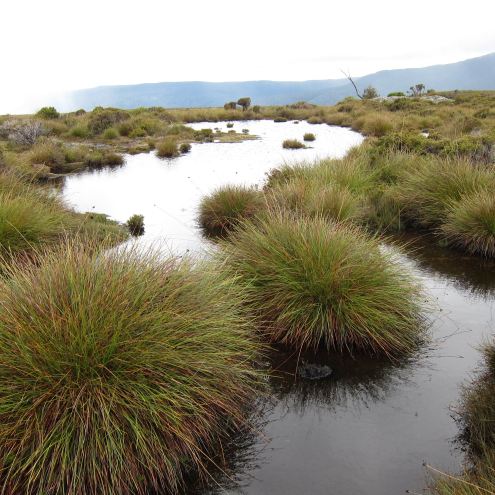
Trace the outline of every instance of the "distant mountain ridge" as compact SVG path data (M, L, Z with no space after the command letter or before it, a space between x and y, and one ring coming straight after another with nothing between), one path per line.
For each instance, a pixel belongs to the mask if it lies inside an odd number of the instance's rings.
M302 101L306 101L317 104L333 104L356 93L346 78L324 80L290 81L204 82L200 81L147 83L134 85L104 86L75 91L69 94L65 110L74 110L78 108L89 110L97 106L109 106L129 109L139 107L159 106L171 108L190 107L217 107L244 96L250 96L254 104L265 105L282 105ZM423 83L428 88L439 90L469 89L476 90L495 90L495 53L454 63L418 68L384 70L354 79L361 91L369 85L374 86L382 96L393 91L407 91L409 87L417 83Z

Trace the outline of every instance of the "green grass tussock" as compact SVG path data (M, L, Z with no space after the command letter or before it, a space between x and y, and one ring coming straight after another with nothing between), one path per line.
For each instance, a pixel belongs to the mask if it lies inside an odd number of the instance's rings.
M311 133L305 133L303 137L303 140L307 142L312 142L316 140L316 138L315 134Z
M418 284L402 270L392 255L381 251L379 238L369 237L356 227L337 223L329 225L326 219L316 217L312 219L282 213L276 214L272 212L265 218L259 218L256 223L246 222L223 243L220 255L226 269L237 275L247 289L251 309L265 328L266 337L271 341L281 343L296 349L315 349L321 347L329 349L359 351L392 355L411 350L417 342L421 326L421 302Z
M179 151L177 143L174 139L166 138L158 143L156 146L156 153L158 157L165 158L171 158L175 157L179 155Z
M252 187L232 186L227 185L219 188L209 195L202 198L199 206L198 223L204 234L208 237L220 237L228 234L243 220L252 218L265 208L265 201L261 192Z
M304 144L296 139L287 139L283 141L282 146L285 149L302 149L306 147Z
M418 158L416 168L409 170L399 182L399 194L404 205L404 211L411 221L425 227L438 226L444 221L452 203L460 200L465 196L484 189L494 188L495 183L495 175L489 170L474 164L465 158L449 159L442 159L434 157L428 158Z
M320 217L338 221L353 220L357 220L361 214L361 206L359 198L347 189L334 185L322 185L317 182L312 180L295 179L293 180L274 188L268 193L268 202L275 204L275 207L285 209L301 215L306 215L310 217Z
M7 276L0 281L0 421L0 449L2 453L2 484L6 493L59 495L69 493L95 495L131 494L142 495L152 492L179 492L185 472L198 471L203 474L211 446L222 449L226 425L242 424L246 406L259 382L251 364L259 351L251 325L242 308L242 297L230 279L220 277L208 268L192 269L188 262L164 258L152 253L140 254L135 250L91 251L68 244L57 250L37 253L33 264L9 266Z
M447 213L446 220L442 225L440 229L442 234L449 244L456 246L469 253L492 258L495 257L495 195L493 190L481 190L469 195L464 196L461 200L452 204Z

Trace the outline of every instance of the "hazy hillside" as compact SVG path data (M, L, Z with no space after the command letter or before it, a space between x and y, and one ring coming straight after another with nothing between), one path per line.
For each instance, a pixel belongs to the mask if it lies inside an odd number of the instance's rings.
M186 107L199 107L222 106L226 101L235 100L243 96L250 96L254 103L262 105L291 103L302 100L322 104L331 104L355 93L352 87L345 79L333 79L296 82L282 81L210 82L168 82L121 86L105 86L75 91L69 95L70 107L65 110L80 108L90 109L97 105L130 108L142 106ZM381 95L393 91L406 91L412 85L420 82L431 88L440 90L459 89L495 89L495 53L455 63L418 68L381 71L355 79L360 89L370 84L376 87Z

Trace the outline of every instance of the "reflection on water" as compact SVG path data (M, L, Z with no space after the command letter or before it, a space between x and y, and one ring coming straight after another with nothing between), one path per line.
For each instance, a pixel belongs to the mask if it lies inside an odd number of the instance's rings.
M322 354L297 356L278 350L270 356L268 367L272 370L269 386L270 392L257 408L256 422L235 440L235 450L226 452L223 469L229 475L218 478L205 493L261 495L303 494L326 495L396 495L408 491L422 493L427 477L423 461L446 471L458 471L464 456L452 443L459 431L450 411L459 397L459 387L476 367L480 358L477 347L492 330L495 287L494 264L440 248L434 239L405 236L411 243L403 261L421 280L433 304L430 344L405 362L393 363L367 358ZM263 137L259 140L233 144L206 144L193 146L192 154L167 162L148 154L128 157L126 165L118 169L84 173L70 177L65 181L64 196L80 211L95 209L124 222L133 213L144 214L147 232L143 243L166 237L173 251L204 247L195 224L196 208L201 195L224 183L251 184L262 181L265 172L288 156L301 157L296 151L287 156L280 146L281 141L311 130L317 134L318 149L302 151L313 158L318 154L342 155L348 147L359 142L361 138L351 131L332 127L257 122L235 124ZM328 364L335 372L323 381L305 381L296 375L298 362Z
M278 123L271 121L248 121L234 124L238 131L246 127L260 139L236 143L217 144L213 143L193 144L191 152L174 159L158 159L154 153L126 156L126 164L121 167L90 171L66 177L63 187L64 198L78 211L92 211L103 212L122 223L135 213L144 215L145 235L138 241L142 243L163 242L174 252L201 250L205 244L196 223L198 205L202 196L225 184L236 184L253 185L262 183L268 171L284 162L303 160L313 160L319 157L341 157L353 146L360 144L363 139L361 135L348 129L325 125ZM307 150L284 150L281 145L284 139L296 137L302 139L303 133L311 131L318 137ZM226 128L226 123L191 124L194 128L219 127Z

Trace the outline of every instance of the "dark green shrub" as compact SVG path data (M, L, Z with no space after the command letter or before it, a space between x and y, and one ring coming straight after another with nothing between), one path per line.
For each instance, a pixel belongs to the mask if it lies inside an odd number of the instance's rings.
M145 231L144 222L144 216L142 215L134 214L127 220L126 225L129 230L132 236L139 236L143 235Z
M187 143L182 143L179 148L180 153L183 154L189 153L191 150L191 144Z
M389 97L406 97L405 93L401 92L402 91L398 91L396 92L392 92L387 95Z
M370 85L371 86L366 87L364 91L363 92L363 96L362 94L363 99L370 99L377 98L379 95L378 91L374 87Z
M44 119L56 119L60 117L60 115L58 111L52 106L48 107L44 107L39 110L36 114L36 116L37 116Z
M129 118L128 113L124 111L112 109L107 109L95 108L91 113L88 120L88 128L92 135L99 135L108 128L109 128Z
M234 123L230 122L228 123L227 123L226 127L228 128L232 128L234 127Z
M251 105L251 98L249 97L238 98L237 105L238 105L242 107L243 111L246 111Z
M242 309L242 296L228 279L222 279L209 268L191 269L190 264L151 253L141 254L136 250L124 249L102 252L64 244L58 250L34 255L34 263L11 264L0 284L2 307L0 318L0 406L0 450L4 451L2 485L8 494L115 494L182 493L184 475L194 472L206 477L206 466L213 450L223 451L227 425L240 425L259 379L251 366L260 347L253 341L253 330Z

